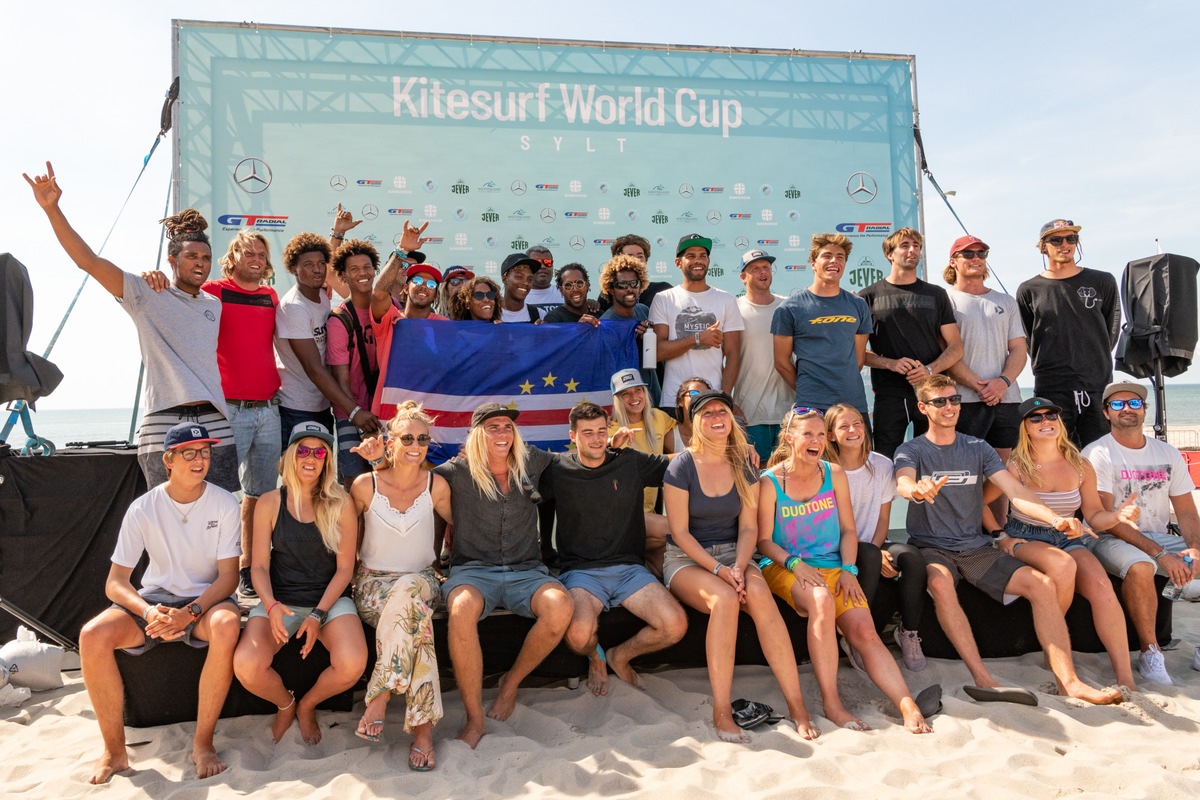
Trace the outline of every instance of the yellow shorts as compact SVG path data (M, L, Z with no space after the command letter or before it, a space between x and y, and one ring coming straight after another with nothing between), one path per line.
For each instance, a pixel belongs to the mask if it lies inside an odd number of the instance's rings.
M807 616L807 612L801 608L797 607L791 590L797 582L794 574L778 564L771 563L762 568L763 576L773 593L782 599L802 616ZM817 568L834 599L835 605L835 618L841 616L845 611L855 608L869 608L865 600L852 601L837 590L837 584L842 568Z

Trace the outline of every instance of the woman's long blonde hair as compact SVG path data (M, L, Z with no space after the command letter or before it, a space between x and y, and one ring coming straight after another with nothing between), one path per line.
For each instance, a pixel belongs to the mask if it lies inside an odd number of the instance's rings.
M621 427L629 427L634 423L624 406L624 401L618 396L633 391L640 391L645 399L642 414L642 424L648 428L651 403L649 394L646 386L642 385L623 390L613 395L613 418Z
M343 506L350 499L338 481L336 469L337 450L321 440L321 446L327 450L326 458L322 460L322 468L312 498L315 523L326 549L333 553L337 552L340 544L341 534L339 522ZM296 450L302 438L287 447L281 457L279 471L289 499L293 516L299 521L301 515L301 500L304 491L299 478Z
M752 482L748 477L750 446L741 427L733 418L732 408L721 400L712 400L726 406L732 425L724 446L705 435L700 425L693 423L691 444L688 449L695 454L707 452L719 453L731 466L734 477L734 484L742 504L756 508L758 499L757 481Z
M825 412L825 418L826 442L823 457L826 461L844 466L841 461L841 448L836 439L835 430L842 416L853 413L865 422L865 417L857 408L846 403L837 403ZM873 475L873 469L871 465L869 456L873 446L871 435L867 427L864 423L862 445L863 463L869 474Z
M764 468L769 469L792 457L792 445L785 437L791 430L792 425L799 421L811 419L821 419L821 414L814 410L798 413L791 409L782 421L777 445Z
M485 422L470 429L460 455L466 459L469 471L477 489L491 500L497 500L500 496L498 484L488 468L487 448L484 427ZM507 457L509 481L523 488L529 482L528 473L526 468L529 450L514 420L513 429L513 442Z
M1042 485L1043 481L1040 469L1033 455L1033 446L1025 425L1025 418L1021 418L1017 444L1010 455L1008 464L1016 466L1023 484L1030 486ZM1079 450L1066 434L1066 426L1061 422L1061 415L1055 442L1055 447L1076 472L1082 472L1083 459Z

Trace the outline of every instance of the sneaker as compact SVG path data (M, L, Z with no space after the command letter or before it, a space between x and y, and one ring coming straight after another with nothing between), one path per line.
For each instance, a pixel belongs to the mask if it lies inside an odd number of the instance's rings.
M920 645L921 640L916 631L907 630L901 625L897 625L894 632L894 640L901 651L903 663L909 671L918 672L926 668L927 662Z
M1181 593L1180 600L1194 602L1200 602L1200 579L1193 579L1184 586Z
M860 653L853 648L844 636L840 641L842 650L850 660L853 668L861 674L866 675L865 666Z
M1141 653L1138 658L1137 667L1140 676L1149 681L1172 686L1173 682L1166 670L1164 656L1157 645L1151 644L1147 650Z
M238 591L244 597L256 598L257 594L253 586L251 576L251 567L245 567L240 569L240 579Z
M1193 657L1192 668L1195 670L1200 671L1200 646L1198 646L1195 651Z

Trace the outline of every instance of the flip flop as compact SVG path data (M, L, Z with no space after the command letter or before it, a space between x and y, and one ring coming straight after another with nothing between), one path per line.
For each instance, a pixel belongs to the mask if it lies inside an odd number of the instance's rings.
M773 708L767 704L739 699L732 703L733 718L735 723L744 730L753 728L768 720L773 713Z
M991 688L968 685L963 687L964 692L973 699L979 702L1003 702L1033 706L1038 706L1038 699L1033 692L1023 688L1007 687Z
M382 739L382 731L378 734L373 735L366 732L362 726L360 720L360 725L356 727L355 736L372 743L379 743ZM384 725L386 721L381 719L366 723L369 725Z
M434 756L434 748L431 747L427 753L420 748L413 744L410 748L408 764L411 771L418 772L427 772L432 770L435 766L429 763ZM413 753L425 756L425 764L421 765L416 764L413 757Z
M917 694L914 701L923 717L928 720L931 717L941 712L943 707L942 702L942 697L943 691L940 684L935 684L926 688Z

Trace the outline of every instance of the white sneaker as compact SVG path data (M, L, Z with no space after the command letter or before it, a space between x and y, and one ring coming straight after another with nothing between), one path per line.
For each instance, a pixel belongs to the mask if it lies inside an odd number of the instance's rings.
M926 667L927 662L920 645L921 640L916 631L907 630L902 625L898 625L894 632L894 640L901 651L903 663L908 670L915 672L922 671Z
M1166 670L1164 656L1157 645L1151 644L1148 649L1139 655L1137 665L1138 671L1141 677L1149 681L1172 686L1173 682Z
M1200 671L1200 645L1195 650L1192 664L1192 668L1195 670Z

